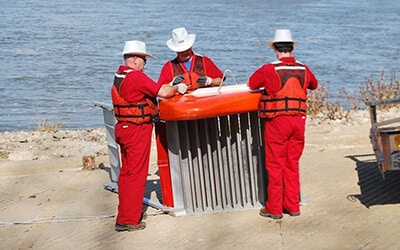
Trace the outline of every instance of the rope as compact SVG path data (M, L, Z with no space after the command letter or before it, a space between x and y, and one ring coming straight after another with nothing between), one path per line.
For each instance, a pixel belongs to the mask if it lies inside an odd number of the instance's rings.
M28 225L32 224L53 223L60 223L67 222L86 221L97 220L101 219L112 218L116 216L116 214L111 214L113 215L105 215L93 216L73 217L53 218L36 219L28 221L24 221L4 222L0 222L0 227L8 226L13 225Z

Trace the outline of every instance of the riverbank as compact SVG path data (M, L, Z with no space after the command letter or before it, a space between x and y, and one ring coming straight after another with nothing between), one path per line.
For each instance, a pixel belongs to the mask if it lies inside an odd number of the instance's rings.
M359 111L352 115L352 120L347 122L309 120L307 124L306 147L301 162L302 195L308 200L308 204L301 207L301 217L284 216L283 220L271 220L258 215L258 210L251 210L181 217L173 217L148 206L147 229L136 232L114 232L114 225L118 198L116 194L104 189L102 185L110 181L108 156L105 130L99 129L76 131L60 131L54 134L31 132L0 133L1 156L0 161L0 189L2 193L0 205L0 244L6 249L66 249L247 249L398 249L400 229L392 224L400 215L400 175L396 172L388 174L384 180L378 170L369 137L370 120L367 112ZM155 152L153 147L146 194L151 198L157 200L159 189ZM88 171L82 170L82 157L86 155L94 155L98 168ZM392 111L387 116L398 115Z

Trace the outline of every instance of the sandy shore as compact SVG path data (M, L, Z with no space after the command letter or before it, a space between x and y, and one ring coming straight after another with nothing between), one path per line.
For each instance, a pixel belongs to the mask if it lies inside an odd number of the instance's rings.
M383 179L378 170L369 137L370 121L368 112L357 112L350 123L307 121L306 146L301 162L302 193L309 203L301 207L301 217L284 216L283 220L272 220L258 216L258 210L251 210L213 214L177 217L162 213L148 206L147 228L143 231L118 233L114 231L115 216L118 199L116 194L104 189L103 184L109 182L109 163L105 131L101 129L82 131L61 131L55 134L32 132L0 132L0 244L2 249L213 249L398 249L400 245L400 229L396 223L400 215L400 173L393 171ZM159 186L154 148L153 147L147 194L153 199L157 199L156 193ZM95 155L97 169L89 171L82 170L82 157L86 155Z

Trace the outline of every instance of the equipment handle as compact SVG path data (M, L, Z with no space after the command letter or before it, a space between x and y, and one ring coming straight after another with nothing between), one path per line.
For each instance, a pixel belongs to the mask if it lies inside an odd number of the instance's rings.
M232 78L233 78L233 80L236 86L238 84L234 75L232 71L228 69L226 70L225 71L222 78L221 77L221 81L218 89L218 93L221 93L221 88L223 85L222 86L223 80L224 79L225 79L227 73L230 73Z

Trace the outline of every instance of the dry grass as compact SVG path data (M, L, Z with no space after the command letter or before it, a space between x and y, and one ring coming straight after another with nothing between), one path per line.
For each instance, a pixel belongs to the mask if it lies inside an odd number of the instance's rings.
M385 73L383 70L379 79L375 82L371 75L365 82L360 84L359 93L351 95L346 89L339 90L338 98L334 99L329 96L325 83L321 83L317 89L309 92L307 104L308 104L308 115L311 119L330 120L339 120L348 121L350 118L350 110L354 110L365 109L366 107L365 103L368 101L373 101L397 98L400 98L400 86L395 73L391 74L389 82L386 82L385 77ZM389 104L387 105L383 105L379 108L386 109L400 104Z
M389 83L385 82L385 73L382 71L380 78L374 83L373 77L372 76L366 80L366 83L360 86L360 96L364 102L371 101L375 101L392 99L400 97L400 86L395 73L391 74ZM382 109L387 109L396 106L400 106L397 104L387 104L380 107Z
M349 116L349 110L345 110L342 104L339 99L335 100L336 101L331 101L329 97L328 91L325 84L321 83L317 89L309 93L307 102L308 106L308 115L311 119L330 120L348 120Z
M48 119L44 119L40 121L39 120L37 127L36 126L36 131L50 133L54 133L58 132L61 126L61 124L59 123L52 123L47 120Z

